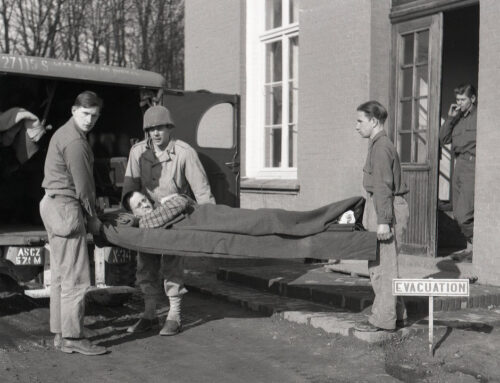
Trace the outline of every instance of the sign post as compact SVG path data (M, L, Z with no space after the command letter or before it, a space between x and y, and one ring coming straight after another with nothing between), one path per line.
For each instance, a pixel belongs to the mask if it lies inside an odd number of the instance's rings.
M432 357L434 349L433 338L434 304L434 296L469 296L469 279L431 279L393 279L392 288L392 292L394 296L429 296L429 314L428 318L429 328L429 353Z

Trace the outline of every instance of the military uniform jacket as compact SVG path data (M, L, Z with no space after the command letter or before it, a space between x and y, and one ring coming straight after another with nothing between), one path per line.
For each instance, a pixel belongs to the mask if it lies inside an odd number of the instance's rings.
M205 171L195 150L188 143L172 138L164 151L157 155L154 151L153 144L147 139L140 142L133 146L130 153L124 180L123 195L133 190L140 191L150 198L154 203L159 204L162 198L175 193L182 194L187 194L190 187L198 203L215 203Z

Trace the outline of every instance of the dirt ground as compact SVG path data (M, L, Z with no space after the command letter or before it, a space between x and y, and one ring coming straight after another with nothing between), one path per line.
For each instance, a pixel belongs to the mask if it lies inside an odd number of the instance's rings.
M0 293L0 383L19 382L39 383L44 382L210 382L400 382L500 382L500 330L491 326L450 327L435 334L437 345L434 358L428 355L426 334L378 345L370 345L351 337L333 336L307 326L289 323L275 316L264 317L234 305L194 293L188 294L184 306L184 332L174 337L160 337L154 332L133 336L125 332L126 327L137 319L142 308L139 297L134 296L122 306L106 307L93 303L88 305L86 323L93 340L108 347L111 353L100 357L87 357L75 354L68 355L54 349L48 327L48 302L31 300L18 293ZM164 301L158 315L163 318L169 309Z

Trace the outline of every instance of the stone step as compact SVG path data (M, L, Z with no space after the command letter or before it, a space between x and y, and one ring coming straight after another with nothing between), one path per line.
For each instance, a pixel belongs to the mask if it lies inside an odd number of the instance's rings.
M362 312L353 312L348 310L320 304L305 300L286 297L263 291L216 279L214 275L197 272L187 272L185 283L189 291L201 293L236 304L244 308L255 311L267 316L275 316L280 319L295 323L309 326L320 329L330 334L337 334L345 336L353 336L369 343L375 343L385 341L394 337L404 337L428 331L428 327L425 322L420 319L411 320L408 326L395 332L387 332L383 331L370 333L354 331L355 322L366 320L366 315ZM437 325L435 331L444 333L446 326Z
M230 282L280 296L305 300L320 304L346 309L357 312L361 311L372 304L374 298L374 294L368 278L356 275L350 275L334 272L318 264L291 264L237 268L220 268L217 273L217 278L222 281ZM451 311L469 308L487 308L500 306L500 288L496 287L470 284L470 297L434 297L434 311ZM409 314L425 314L428 310L428 297L405 297L405 301Z

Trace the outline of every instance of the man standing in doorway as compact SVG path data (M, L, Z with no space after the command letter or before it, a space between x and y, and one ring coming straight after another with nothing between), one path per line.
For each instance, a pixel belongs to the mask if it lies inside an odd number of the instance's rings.
M452 204L454 217L467 241L467 248L459 252L453 254L453 258L457 260L472 259L473 226L474 222L474 199L475 177L476 141L477 119L477 94L475 88L469 84L463 84L454 89L456 99L456 103L449 105L448 117L440 130L440 142L442 146L451 143L451 148L455 158L452 185Z
M169 110L162 106L157 105L150 108L145 112L143 120L143 128L146 134L146 139L133 146L130 153L125 176L122 198L132 191L140 191L157 205L161 204L162 199L173 194L186 194L190 188L198 203L215 203L205 171L195 150L185 142L175 139L173 135L175 124ZM157 323L156 311L157 303L162 294L160 286L160 273L164 279L164 286L165 294L169 297L170 307L164 326L160 331L160 335L170 336L178 334L181 330L181 302L183 294L187 292L183 285L184 257L165 255L160 256L156 255L139 253L137 257L137 265L136 280L144 295L145 310L141 318L132 326L128 328L127 332L136 333L148 331Z
M94 92L86 91L78 95L72 108L72 116L52 137L48 148L44 170L44 178L42 186L45 190L45 195L40 203L40 213L49 238L51 273L50 312L50 331L55 334L54 343L55 347L66 353L77 352L86 355L99 355L107 352L105 347L95 345L85 338L83 325L85 304L85 294L90 285L90 270L86 236L86 221L89 233L98 234L103 223L97 218L95 206L96 194L93 176L93 154L86 136L93 128L100 114L103 102Z

